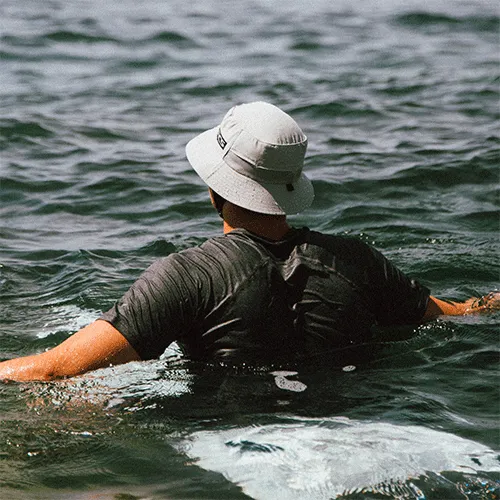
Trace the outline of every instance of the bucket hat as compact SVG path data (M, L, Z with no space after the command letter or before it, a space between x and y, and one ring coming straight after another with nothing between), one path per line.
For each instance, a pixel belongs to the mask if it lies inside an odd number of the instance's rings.
M223 198L236 205L258 213L280 215L297 213L310 206L314 197L314 191L311 182L302 172L307 143L307 138L295 121L286 113L274 105L263 102L253 102L232 107L224 117L220 125L204 132L192 139L186 146L186 155L191 165L205 183Z

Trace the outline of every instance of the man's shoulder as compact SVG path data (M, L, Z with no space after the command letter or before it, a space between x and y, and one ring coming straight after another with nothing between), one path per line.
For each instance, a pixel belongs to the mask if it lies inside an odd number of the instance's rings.
M165 268L176 268L189 272L192 276L199 275L203 276L225 274L233 272L242 273L262 263L262 259L266 256L266 251L256 242L244 234L228 234L209 238L200 244L180 251L167 256L160 265Z
M229 233L212 237L208 239L200 245L187 250L187 253L195 255L200 254L224 256L232 257L232 256L243 253L257 253L261 251L261 246L258 241L251 234L246 231L235 230Z

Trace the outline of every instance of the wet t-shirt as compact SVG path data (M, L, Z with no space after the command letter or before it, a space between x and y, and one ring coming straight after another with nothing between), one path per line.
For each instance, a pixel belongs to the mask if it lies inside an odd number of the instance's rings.
M379 252L356 238L326 235L304 228L291 230L285 239L277 242L264 239L241 229L210 239L203 244L160 259L148 268L115 306L100 317L120 331L143 359L157 358L175 340L191 358L237 362L273 361L288 357L305 357L366 342L370 337L373 324L392 325L418 322L424 316L430 291L406 276Z

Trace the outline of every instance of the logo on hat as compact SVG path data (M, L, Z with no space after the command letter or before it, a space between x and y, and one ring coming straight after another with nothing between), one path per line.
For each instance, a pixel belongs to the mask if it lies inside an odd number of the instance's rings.
M216 139L220 147L223 149L226 147L227 143L226 141L223 137L220 130L219 128Z

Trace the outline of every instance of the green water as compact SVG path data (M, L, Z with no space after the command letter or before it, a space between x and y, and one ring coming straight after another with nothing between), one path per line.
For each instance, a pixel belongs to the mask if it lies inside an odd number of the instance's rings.
M262 99L281 106L297 120L310 139L306 168L317 192L313 207L290 222L325 232L355 235L372 244L440 297L463 299L499 288L499 247L499 13L497 3L484 0L427 3L390 0L359 2L245 0L241 2L177 1L116 2L3 0L0 4L0 360L38 352L54 346L107 310L153 260L221 233L220 219L210 206L205 188L185 160L184 146L195 134L218 123L232 104ZM58 383L0 384L0 499L313 499L346 498L492 499L500 497L499 371L499 313L489 315L437 320L426 325L402 329L399 342L379 342L286 376L257 368L235 370L197 366L172 349L159 361L123 365Z

